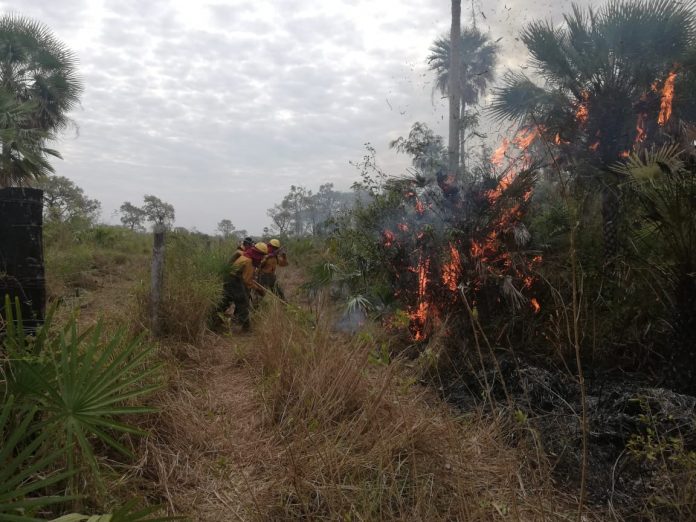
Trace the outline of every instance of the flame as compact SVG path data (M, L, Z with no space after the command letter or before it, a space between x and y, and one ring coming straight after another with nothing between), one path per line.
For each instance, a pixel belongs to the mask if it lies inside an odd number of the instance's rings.
M490 160L492 164L498 167L502 165L505 158L505 154L509 148L510 143L508 139L504 138L500 146L496 149L492 155Z
M575 115L577 121L582 124L586 123L589 117L589 108L588 106L589 92L584 89L581 93L582 101L578 103L578 106Z
M385 247L389 248L393 245L395 238L395 237L394 233L389 230L385 230L384 232L383 230L384 241L383 243Z
M442 283L453 292L457 290L461 267L461 258L459 253L455 246L450 243L450 262L444 265L442 272Z
M486 196L488 199L490 204L494 204L502 195L505 190L511 185L516 176L516 172L510 169L500 180L497 185L495 189L490 190L486 192Z
M416 212L420 215L423 215L425 211L425 206L421 200L419 199L416 200L415 208Z
M636 126L636 130L637 134L635 139L635 143L640 143L644 141L647 136L645 125L646 121L646 113L639 113L637 119Z
M398 227L400 231L404 232L408 232L409 228L407 224L405 223L400 223L396 226Z
M599 140L589 146L589 149L592 151L596 151L598 148L600 144Z
M430 263L430 259L426 258L425 261L420 259L416 270L418 277L418 305L410 314L412 324L415 329L414 339L418 341L425 339L425 326L427 321L430 308L430 304L426 294L429 281L428 274Z
M669 73L662 89L660 111L658 118L658 124L663 127L671 117L672 109L672 104L674 93L674 87L677 71L673 71Z
M631 153L627 150L620 152L619 156L622 158L628 158L630 154Z
M484 249L482 245L474 240L471 241L471 246L470 250L471 254L472 257L477 258L482 257L484 253Z
M532 127L520 129L516 135L513 139L513 143L521 150L527 149L532 143L540 134L538 127Z
M533 298L530 299L530 303L534 310L534 313L539 313L539 312L541 309L541 307L537 299L533 297Z

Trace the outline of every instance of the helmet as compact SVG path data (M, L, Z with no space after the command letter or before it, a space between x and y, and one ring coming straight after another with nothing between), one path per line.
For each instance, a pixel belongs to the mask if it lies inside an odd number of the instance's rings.
M250 246L254 244L254 242L252 238L250 237L245 237L243 240L242 244Z
M281 246L281 244L279 240L277 239L271 239L269 242L270 245L276 248L280 248Z
M254 245L254 247L255 249L264 254L268 254L268 247L265 243L261 242L259 242Z

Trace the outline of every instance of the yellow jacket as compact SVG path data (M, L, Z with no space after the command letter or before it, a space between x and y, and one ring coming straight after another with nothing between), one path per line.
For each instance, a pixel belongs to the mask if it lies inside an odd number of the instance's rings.
M288 263L286 254L279 254L276 256L266 256L260 265L259 270L259 274L271 274L275 273L277 266L283 267L288 266Z
M240 278L246 287L250 289L255 288L254 277L255 270L253 264L252 259L244 255L243 255L236 259L230 269L231 276Z

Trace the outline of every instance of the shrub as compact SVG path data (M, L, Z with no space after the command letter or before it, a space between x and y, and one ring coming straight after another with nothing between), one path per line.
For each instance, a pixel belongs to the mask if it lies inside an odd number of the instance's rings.
M34 508L58 502L59 498L34 498L29 495L60 483L83 469L82 463L88 464L97 483L101 483L101 469L97 457L97 444L114 449L122 456L131 455L122 436L142 433L122 420L123 416L151 412L151 408L134 405L133 401L154 390L158 385L153 378L159 367L149 360L152 348L137 338L128 340L120 330L105 340L100 325L79 332L75 316L61 329L53 325L53 311L49 312L44 325L32 336L24 332L18 302L13 315L10 300L6 297L5 309L7 314L0 363L2 396L9 397L0 415L0 462L4 464L0 469L0 511L7 508L12 512L29 507ZM76 493L77 486L72 482L70 489ZM23 518L4 518L0 513L0 519L19 520Z

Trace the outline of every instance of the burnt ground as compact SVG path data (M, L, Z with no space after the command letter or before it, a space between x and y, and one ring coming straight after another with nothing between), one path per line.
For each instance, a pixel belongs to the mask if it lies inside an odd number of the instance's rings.
M650 437L663 447L668 446L673 437L683 437L686 451L696 450L696 397L678 394L668 389L651 386L648 380L636 375L611 372L598 372L585 375L589 432L587 479L588 502L595 506L608 507L630 517L665 488L665 476L660 471L664 463L659 453L654 461L629 449L636 436ZM578 381L567 369L551 368L537 363L525 362L506 356L500 359L501 372L515 409L525 415L516 414L516 418L526 418L541 440L552 465L554 479L560 488L575 490L579 487L582 456L581 419L581 396ZM460 409L466 411L480 406L485 394L484 382L488 381L495 401L502 407L509 408L504 388L496 371L489 369L485 371L472 369L449 379L443 390L446 399Z

